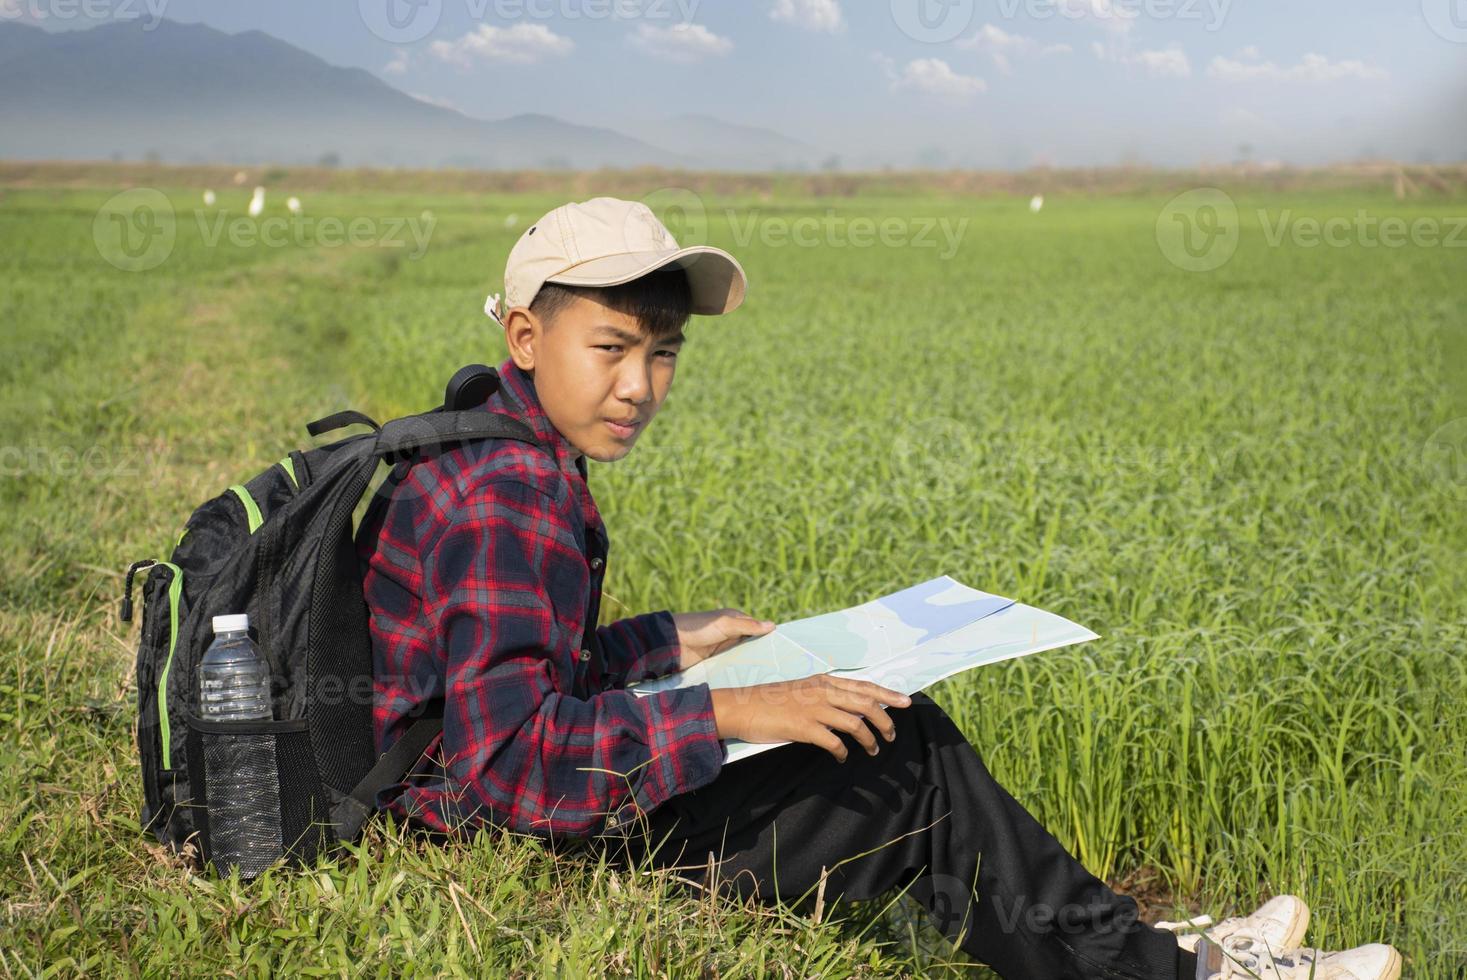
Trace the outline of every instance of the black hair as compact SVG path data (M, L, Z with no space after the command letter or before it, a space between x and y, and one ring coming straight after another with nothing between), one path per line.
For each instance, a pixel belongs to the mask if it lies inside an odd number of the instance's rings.
M679 266L666 266L629 282L611 286L592 287L545 283L531 302L529 309L548 323L576 297L591 299L621 313L635 318L654 340L661 340L678 333L690 318L692 303L691 289L685 271Z

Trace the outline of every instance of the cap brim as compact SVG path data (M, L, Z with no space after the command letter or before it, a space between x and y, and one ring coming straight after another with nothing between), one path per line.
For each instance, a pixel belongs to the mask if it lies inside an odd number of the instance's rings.
M686 271L692 295L692 313L699 315L719 315L731 312L742 303L747 288L744 270L732 255L713 246L691 246L674 250L623 253L589 260L548 278L546 282L579 286L612 286L626 283L669 265L679 266Z

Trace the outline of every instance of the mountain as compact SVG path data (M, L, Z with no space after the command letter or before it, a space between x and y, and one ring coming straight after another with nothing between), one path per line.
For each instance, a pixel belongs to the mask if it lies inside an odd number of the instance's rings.
M667 148L696 161L699 166L723 169L751 171L772 170L806 170L818 168L831 156L828 152L770 129L733 124L707 115L686 114L630 127L632 134L649 143Z
M137 159L147 156L170 162L314 163L329 153L346 166L583 169L648 165L690 167L697 161L609 129L576 125L545 115L521 115L495 121L481 120L411 97L364 70L331 66L318 57L256 30L231 35L203 25L162 20L145 30L141 20L55 33L0 20L0 157L28 159Z

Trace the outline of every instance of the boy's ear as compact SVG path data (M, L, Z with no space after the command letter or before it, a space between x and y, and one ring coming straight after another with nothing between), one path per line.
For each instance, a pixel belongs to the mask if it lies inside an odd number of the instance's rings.
M543 322L526 307L515 307L508 311L504 325L506 340L510 355L517 367L526 372L533 371L535 364L535 351L543 332Z

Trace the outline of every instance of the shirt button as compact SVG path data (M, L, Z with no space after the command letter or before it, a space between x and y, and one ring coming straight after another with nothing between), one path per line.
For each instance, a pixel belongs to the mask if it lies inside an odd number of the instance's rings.
M594 557L590 560L590 568L594 571L602 568L604 564L604 560L600 556Z
M588 649L581 649L579 655L580 661L587 662L591 657L591 651Z

